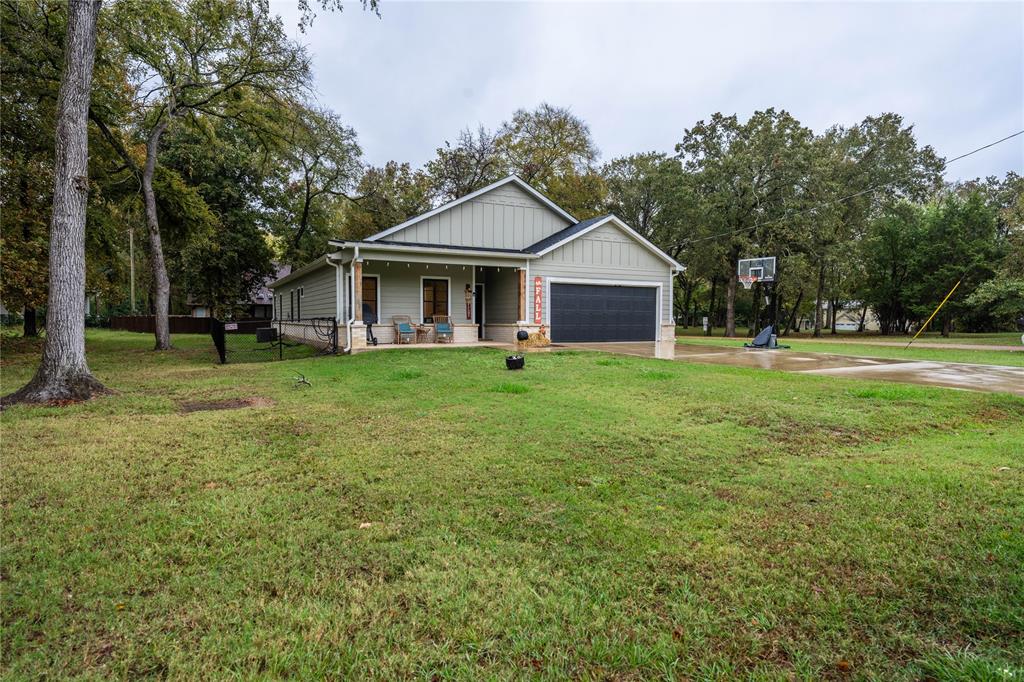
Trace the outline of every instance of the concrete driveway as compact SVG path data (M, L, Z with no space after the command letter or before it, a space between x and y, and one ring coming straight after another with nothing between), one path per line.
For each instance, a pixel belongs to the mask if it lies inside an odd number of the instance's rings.
M758 351L736 347L706 346L691 344L677 345L668 353L665 346L652 343L590 343L564 344L568 348L594 350L646 357L784 371L819 375L836 376L993 392L1006 392L1024 397L1024 368L1008 366L901 360L848 356L827 353L795 352L790 350Z

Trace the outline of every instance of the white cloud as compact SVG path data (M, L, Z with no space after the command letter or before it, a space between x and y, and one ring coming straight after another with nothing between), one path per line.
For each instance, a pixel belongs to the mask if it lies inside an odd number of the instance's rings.
M951 157L1024 127L1024 4L1018 3L501 3L385 2L380 20L350 3L343 14L320 13L313 28L301 38L313 53L319 98L357 129L368 160L378 165L391 158L422 165L436 148L468 124L494 127L519 107L531 107L544 100L571 108L589 123L605 158L650 149L671 151L687 127L717 111L745 116L764 107L784 108L817 131L835 123L853 123L870 114L895 111L914 124L920 141ZM1024 140L1016 140L950 167L950 177L971 177L1024 169ZM292 28L298 23L294 5L282 2L274 5Z

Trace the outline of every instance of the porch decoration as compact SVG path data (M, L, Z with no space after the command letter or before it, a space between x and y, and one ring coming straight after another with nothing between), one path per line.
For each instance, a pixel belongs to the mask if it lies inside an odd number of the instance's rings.
M472 306L474 293L472 290L471 286L468 282L465 287L465 293L464 293L466 309L466 319L471 321L472 317Z
M518 330L516 337L517 341L516 344L518 349L537 348L550 346L551 342L546 333L546 328L542 326L537 332L530 333L525 330Z

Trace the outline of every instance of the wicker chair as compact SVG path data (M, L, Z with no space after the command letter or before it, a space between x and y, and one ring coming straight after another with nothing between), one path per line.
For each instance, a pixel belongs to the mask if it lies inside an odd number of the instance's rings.
M412 324L411 317L406 315L398 315L392 317L396 343L415 343L417 333L415 328Z
M446 342L451 343L454 339L454 329L449 316L443 315L434 315L434 320L435 342L441 343Z

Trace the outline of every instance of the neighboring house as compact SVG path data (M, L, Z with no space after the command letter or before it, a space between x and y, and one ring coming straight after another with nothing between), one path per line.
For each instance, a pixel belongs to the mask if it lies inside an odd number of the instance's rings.
M348 348L359 349L367 345L363 309L379 320L372 330L381 343L393 342L392 316L405 315L429 331L437 314L451 316L457 341L491 340L512 342L519 330L536 331L545 326L553 342L675 340L672 313L673 277L684 268L612 214L580 222L518 177L512 176L360 241L331 240L332 252L272 283L277 318L289 320L318 317L337 317Z
M864 331L871 332L878 332L880 328L877 317L870 307L864 312L861 302L852 301L841 305L836 312L836 331L859 331L861 322L862 314L864 315ZM826 301L822 306L822 322L823 328L830 328L829 319L829 305ZM813 314L812 316L801 320L800 328L805 331L812 330L814 326Z
M239 319L269 319L273 317L273 294L271 286L274 281L286 276L292 271L291 265L275 265L276 271L274 275L267 278L258 290L246 301L240 302ZM191 317L210 317L212 313L211 307L203 303L199 303L189 299Z

